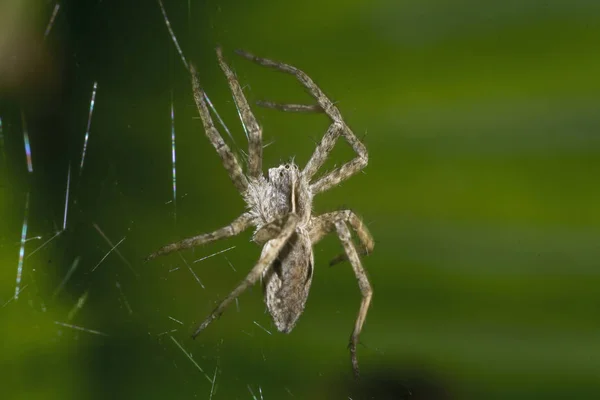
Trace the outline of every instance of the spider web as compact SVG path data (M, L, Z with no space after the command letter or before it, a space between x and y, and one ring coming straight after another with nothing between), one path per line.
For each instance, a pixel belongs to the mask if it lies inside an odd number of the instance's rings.
M0 116L1 174L7 212L2 234L5 265L16 265L3 279L2 308L9 320L18 322L8 343L19 349L37 342L55 363L70 353L74 363L57 367L58 384L45 386L62 397L77 397L78 388L70 388L67 370L89 382L82 390L99 393L106 384L120 397L131 391L137 396L177 391L206 398L292 398L306 390L293 379L272 380L275 364L294 361L293 342L285 344L286 337L275 333L258 285L236 301L221 320L194 341L190 339L191 329L248 271L260 253L246 235L143 264L143 258L160 245L221 226L244 208L207 142L192 103L191 90L182 47L197 60L192 40L199 34L188 21L199 16L202 5L188 2L187 7L168 6L175 22L165 30L167 11L160 2L140 11L101 2L85 4L50 3L38 9L47 19L38 18L31 28L32 45L41 55L29 67L40 80L65 79L64 87L35 88L58 101L34 101L34 95L26 92L20 102L13 96ZM209 44L210 58L197 63L215 121L244 162L245 128L241 123L224 81L216 72L216 59ZM131 370L164 381L161 385L142 384ZM151 27L126 28L134 18L143 18ZM139 47L152 46L153 59L144 59ZM181 46L172 42L175 29L183 33ZM210 6L211 18L218 14L219 6ZM123 31L107 31L108 21ZM117 379L121 375L133 380L125 385ZM54 75L44 76L40 71L47 66ZM344 338L340 338L340 353L345 355ZM125 32L132 35L129 40L118 39Z
M303 2L211 0L161 3L100 0L7 0L0 13L0 319L3 362L0 366L3 398L205 398L209 399L510 398L599 398L598 277L600 121L598 117L600 2L516 0L499 2L378 1L307 0ZM371 152L369 169L315 200L315 214L348 207L362 215L377 241L374 254L364 260L376 293L358 349L363 379L354 383L346 346L361 296L350 267L325 265L342 250L336 238L327 238L315 248L315 275L306 310L290 335L277 333L264 306L260 284L247 292L194 341L191 331L248 272L261 253L246 234L144 263L142 259L162 245L227 225L244 210L244 205L204 133L193 100L189 76L164 20L166 15L187 64L193 62L212 105L211 112L224 139L244 162L247 138L214 51L220 44L263 128L264 170L291 159L303 166L329 125L326 116L278 112L253 106L258 99L301 104L312 101L294 79L236 58L233 51L238 47L301 67L334 99L349 124ZM352 158L352 151L340 140L321 174Z

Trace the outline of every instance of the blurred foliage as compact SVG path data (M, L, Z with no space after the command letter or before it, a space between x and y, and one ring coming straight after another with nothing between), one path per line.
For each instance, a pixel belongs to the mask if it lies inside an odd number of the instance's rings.
M315 213L349 207L365 219L377 242L374 254L364 259L375 293L358 352L364 379L353 383L346 345L361 300L355 278L347 265L326 266L342 248L333 236L315 247L316 272L305 313L291 335L276 334L256 286L193 342L189 331L249 270L261 252L249 241L251 233L182 253L204 286L200 285L177 254L145 264L142 258L163 244L223 226L242 212L244 205L204 135L191 94L190 85L156 2L63 1L51 32L43 37L55 3L13 0L0 6L0 116L3 128L0 153L0 304L3 398L210 398L392 399L595 399L600 397L600 322L595 318L600 304L600 187L595 183L600 171L600 3L587 0L427 1L209 1L165 2L166 11L186 57L197 66L203 86L234 136L229 142L240 154L246 141L225 80L217 64L213 48L221 44L251 103L261 99L299 103L311 100L293 78L256 66L234 55L235 47L295 65L307 72L337 104L349 124L365 142L371 155L368 168L341 186L315 198ZM286 114L254 107L264 132L265 169L294 157L303 165L327 127L325 116ZM13 300L26 193L31 195L21 295ZM176 111L177 199L172 203L170 102ZM93 82L99 83L84 167L80 165ZM31 139L33 174L26 173L22 114ZM325 168L332 168L353 156L342 140ZM39 248L62 228L68 167L71 175L67 230ZM191 262L232 246L236 248L196 264ZM71 324L108 335L77 330L60 324ZM125 241L100 262L120 239Z

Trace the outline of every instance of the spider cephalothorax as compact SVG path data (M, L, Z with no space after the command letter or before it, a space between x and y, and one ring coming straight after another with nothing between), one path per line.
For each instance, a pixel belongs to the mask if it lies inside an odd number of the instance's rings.
M250 212L255 218L254 223L258 230L268 223L286 216L292 212L296 213L300 219L299 226L307 225L311 215L312 195L309 183L295 163L291 162L269 169L267 178L261 177L255 180L249 180L248 187L244 195Z
M294 75L315 99L318 105L279 104L263 102L265 106L291 112L317 111L326 113L331 120L331 124L304 169L300 170L295 163L291 162L269 169L267 178L262 174L262 131L250 109L237 79L222 57L221 49L217 49L219 63L226 76L249 139L248 168L244 173L235 155L224 141L214 125L208 110L204 93L199 83L194 66L190 67L194 98L208 138L219 155L232 181L247 203L248 210L227 226L210 233L203 234L167 245L150 255L148 259L235 235L250 227L256 228L252 239L263 247L259 260L247 276L195 330L194 338L227 308L245 289L262 279L266 305L279 332L290 332L304 309L314 271L314 258L312 246L329 233L336 232L345 250L344 258L350 262L357 278L362 295L362 300L350 342L351 359L354 371L358 375L356 348L372 295L372 289L352 240L348 224L355 231L365 253L371 252L374 245L372 237L360 219L350 209L313 216L311 212L313 196L335 186L364 168L369 160L366 149L343 120L337 108L305 73L289 65L254 56L240 50L238 54L261 65ZM354 159L314 180L315 174L322 166L340 135L358 155Z

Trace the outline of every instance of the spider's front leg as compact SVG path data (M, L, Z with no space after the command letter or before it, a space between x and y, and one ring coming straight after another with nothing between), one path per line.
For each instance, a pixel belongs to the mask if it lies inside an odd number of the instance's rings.
M276 258L283 247L295 230L298 224L299 220L297 215L292 213L288 217L281 231L277 237L269 241L265 246L269 246L268 251L265 251L257 263L246 277L215 309L198 327L192 336L194 338L214 320L219 317L230 303L258 280L259 280L266 268L270 266Z
M368 154L365 147L352 132L349 127L344 124L340 126L340 128L346 139L357 153L357 157L344 164L339 168L332 171L323 176L310 186L313 194L315 194L326 191L346 180L361 170L365 168L368 163Z
M313 194L325 191L347 179L368 165L368 153L365 147L345 123L339 111L332 102L308 75L294 66L259 57L238 49L236 53L260 65L278 70L295 76L317 102L319 107L307 105L279 105L269 102L263 102L267 107L293 112L322 111L326 113L333 122L317 147L303 171L303 175L310 180L325 161L340 135L344 136L347 141L356 153L357 157L338 168L323 176L310 186Z

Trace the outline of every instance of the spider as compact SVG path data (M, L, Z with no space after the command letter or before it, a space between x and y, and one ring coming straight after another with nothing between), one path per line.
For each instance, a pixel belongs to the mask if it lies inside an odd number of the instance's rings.
M214 310L198 327L193 334L193 339L222 313L229 304L249 287L261 279L267 308L278 330L287 334L292 330L304 309L313 276L314 258L312 247L327 234L336 232L343 246L345 254L333 260L332 264L349 259L355 274L363 297L350 339L349 347L354 374L358 376L359 372L356 349L372 296L372 289L352 239L348 225L355 231L366 253L371 252L374 246L373 238L361 220L350 210L336 211L315 216L311 213L313 196L332 188L364 168L368 162L368 151L346 124L337 108L305 73L290 65L255 56L239 49L237 54L260 65L294 75L316 101L317 105L262 103L263 106L290 112L323 111L331 120L331 124L302 171L293 161L270 169L266 178L262 172L262 130L252 113L236 77L223 58L222 49L216 48L218 61L227 79L243 123L247 129L249 145L247 173L243 172L239 162L219 133L210 116L205 97L194 66L189 65L194 98L207 136L217 152L234 185L246 201L248 210L228 225L215 231L188 238L165 246L148 256L147 260L163 255L236 235L248 228L256 227L252 240L263 247L259 260L246 277ZM344 137L356 153L357 157L317 179L312 179L326 159L340 135Z

